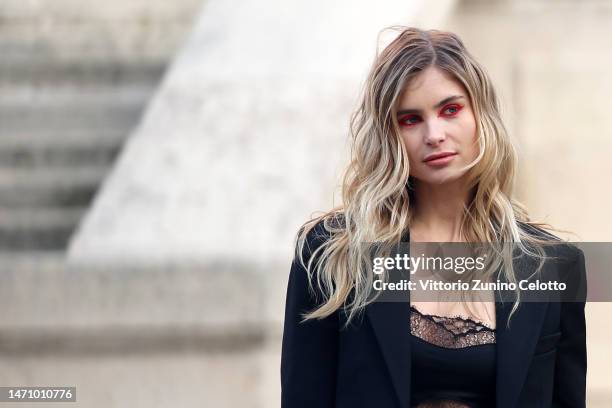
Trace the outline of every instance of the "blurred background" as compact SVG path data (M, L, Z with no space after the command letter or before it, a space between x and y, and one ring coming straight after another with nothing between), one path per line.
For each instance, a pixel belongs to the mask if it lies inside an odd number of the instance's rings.
M280 350L285 293L295 236L300 225L312 216L339 203L339 178L346 163L348 120L376 50L387 38L378 31L393 24L453 30L488 70L501 97L506 124L517 143L521 161L517 192L534 218L576 233L565 237L579 241L612 241L611 196L607 174L612 170L609 98L612 93L612 2L600 0L467 0L358 2L343 0L280 1L110 0L103 2L67 0L3 0L0 4L0 367L0 386L76 386L78 407L280 407ZM588 303L588 407L609 407L612 396L609 349L611 304Z

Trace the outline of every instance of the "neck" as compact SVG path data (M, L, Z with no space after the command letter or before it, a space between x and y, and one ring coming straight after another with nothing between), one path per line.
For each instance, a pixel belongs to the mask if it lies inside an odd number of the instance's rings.
M468 202L469 192L465 185L459 182L437 185L422 183L416 183L415 187L416 201L414 207L414 213L410 228L411 236L415 236L415 241L446 242L456 242L462 240L459 233L463 209L463 205Z

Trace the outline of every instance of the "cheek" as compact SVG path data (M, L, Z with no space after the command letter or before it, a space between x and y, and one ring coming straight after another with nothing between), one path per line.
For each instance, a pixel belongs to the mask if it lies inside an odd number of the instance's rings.
M420 146L415 136L416 135L410 135L402 134L402 140L406 149L408 156L409 160L412 162L418 157L419 151Z
M423 171L420 167L420 158L422 155L421 149L422 147L416 136L412 134L410 135L402 135L402 140L405 146L407 152L410 171L410 175L414 177L419 177Z
M478 150L477 136L477 130L476 123L473 117L467 116L460 124L460 142L466 149L473 150Z

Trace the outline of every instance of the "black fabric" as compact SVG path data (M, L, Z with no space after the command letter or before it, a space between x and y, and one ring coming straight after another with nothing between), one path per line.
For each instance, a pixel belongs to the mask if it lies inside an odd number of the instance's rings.
M411 407L470 408L487 408L495 406L496 350L494 340L494 330L473 320L459 317L440 317L421 313L418 309L411 307L411 322L418 325L411 325L411 351L412 355L411 380ZM464 340L469 336L473 337L466 346ZM420 330L423 326L426 330Z
M362 315L355 319L348 328L344 328L345 314L340 310L324 318L301 322L301 314L317 307L322 297L309 290L307 272L295 258L290 270L287 291L280 372L281 382L281 408L411 408L413 352L411 332L405 328L410 317L410 304L377 302L369 304ZM495 380L496 408L539 408L546 407L585 408L587 358L586 349L584 302L566 303L522 303L513 315L510 327L505 327L512 305L496 301L496 371ZM549 264L560 273L575 274L586 284L584 253L575 247L566 246L568 262ZM320 243L319 237L325 234L320 224L317 228L320 235L310 234L306 259Z

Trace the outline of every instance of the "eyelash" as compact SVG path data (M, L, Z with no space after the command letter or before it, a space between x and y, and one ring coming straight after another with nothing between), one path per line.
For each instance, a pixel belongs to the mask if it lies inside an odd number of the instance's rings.
M449 117L453 117L457 115L461 110L463 106L459 104L450 104L443 107L441 111L440 110L441 115L447 110L451 108L457 109L452 113L446 114L442 116ZM401 118L399 121L400 126L411 127L417 124L419 122L411 123L406 123L406 121L412 119L416 118L420 119L419 115L410 114L412 115L407 115Z

